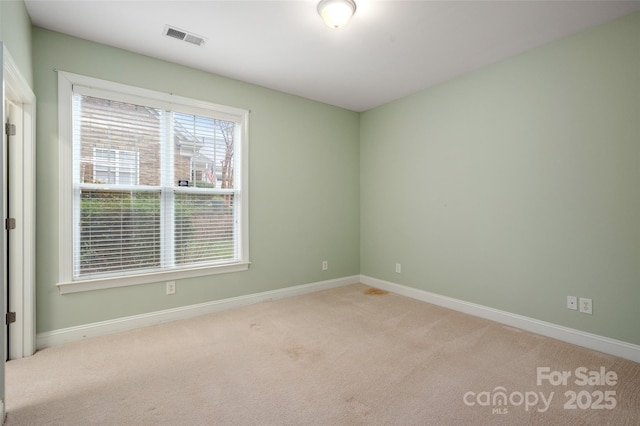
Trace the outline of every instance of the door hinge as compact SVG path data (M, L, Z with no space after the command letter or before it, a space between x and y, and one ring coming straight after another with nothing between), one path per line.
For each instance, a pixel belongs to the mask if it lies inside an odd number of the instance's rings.
M6 315L5 321L6 325L16 322L16 312L7 312Z
M16 125L8 123L6 123L5 126L5 132L7 136L15 136L16 134Z
M14 218L6 218L5 223L5 229L8 230L12 230L16 228L16 219Z

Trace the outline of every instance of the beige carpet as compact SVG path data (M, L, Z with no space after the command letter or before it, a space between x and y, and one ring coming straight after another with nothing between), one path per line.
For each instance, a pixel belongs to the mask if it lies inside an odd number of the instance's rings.
M483 424L580 425L640 425L640 364L578 347L396 295L375 291L360 284L243 308L42 350L32 357L7 363L6 376L7 425L307 425L349 425L368 424L391 425L479 425ZM602 368L617 375L616 385L578 385L575 371L581 367L598 372ZM572 372L566 385L537 384L537 367L548 367L552 379L562 371ZM571 392L576 394L575 410L563 407L571 402ZM500 391L507 395L506 401L500 399ZM551 401L547 410L542 398Z

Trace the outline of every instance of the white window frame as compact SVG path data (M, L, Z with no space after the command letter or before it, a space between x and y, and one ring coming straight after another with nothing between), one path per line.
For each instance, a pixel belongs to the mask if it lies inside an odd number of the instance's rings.
M249 267L248 164L248 119L249 111L140 88L66 72L58 71L59 156L59 277L57 286L61 294L158 282L224 273L246 271ZM240 143L236 148L241 170L234 181L236 185L235 216L239 260L230 263L146 273L130 273L120 276L85 279L73 279L74 215L73 205L74 197L79 197L79 189L72 192L73 184L73 148L72 101L74 85L80 85L85 89L117 93L125 102L129 97L131 104L143 97L145 105L163 108L169 110L178 109L182 112L207 115L215 112L216 117L236 122L240 127Z
M106 148L93 148L94 167L93 170L93 181L97 183L98 179L97 178L100 168L112 166L114 170L114 182L106 182L106 184L121 184L120 173L134 173L133 185L139 185L139 179L140 170L139 163L139 153L137 152L118 149ZM132 155L135 159L135 163L130 171L123 171L121 170L127 166L123 166L123 161L126 165L128 163L122 160L123 155ZM114 159L112 164L107 165L108 161L96 154L101 151L115 154L114 155Z

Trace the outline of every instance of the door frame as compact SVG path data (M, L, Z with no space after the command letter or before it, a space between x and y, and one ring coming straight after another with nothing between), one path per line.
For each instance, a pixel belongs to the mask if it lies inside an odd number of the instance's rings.
M6 46L2 44L2 79L4 84L3 103L3 117L6 117L5 102L10 101L19 108L18 117L22 131L17 134L18 139L12 140L11 161L15 166L10 168L11 175L9 179L11 200L10 204L11 214L16 220L16 228L9 233L10 247L16 247L9 254L8 266L11 271L8 282L10 298L7 302L10 309L16 312L16 322L10 325L9 342L9 359L27 357L35 353L36 347L35 298L35 140L35 128L36 98L30 86L19 70Z

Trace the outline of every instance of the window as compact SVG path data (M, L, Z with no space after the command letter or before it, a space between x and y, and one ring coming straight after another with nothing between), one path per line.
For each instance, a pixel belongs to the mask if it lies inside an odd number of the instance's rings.
M93 153L94 158L93 163L93 179L94 183L137 185L139 182L139 152L126 151L115 149L94 148Z
M247 158L247 111L159 93L67 73L59 72L59 94L61 165L60 289L62 293L243 270L248 269Z

